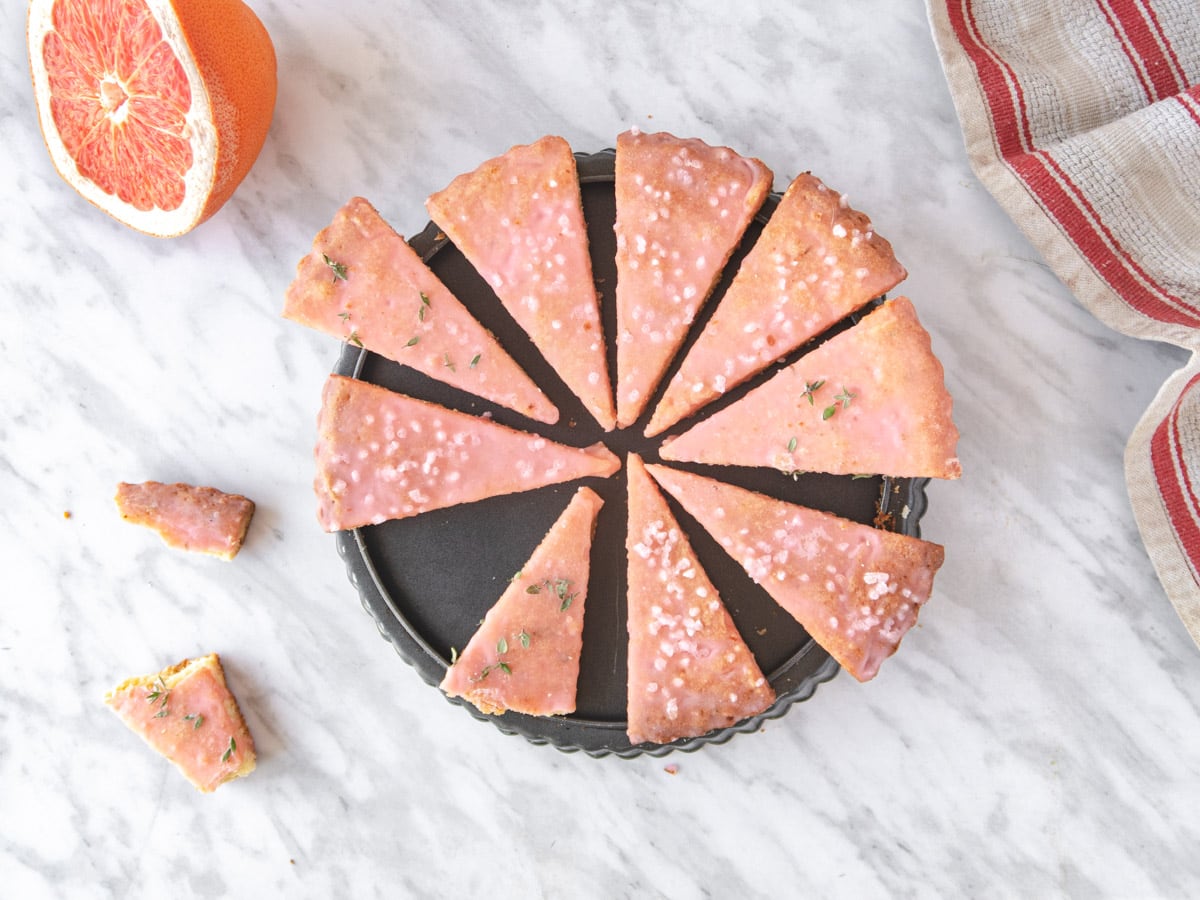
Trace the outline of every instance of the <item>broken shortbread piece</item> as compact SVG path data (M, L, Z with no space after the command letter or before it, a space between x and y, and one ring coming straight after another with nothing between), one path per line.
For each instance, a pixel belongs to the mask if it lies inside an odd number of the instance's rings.
M254 743L235 698L228 687L220 660L216 653L194 659L187 659L158 673L128 679L105 696L105 702L131 730L138 734L155 750L170 761L202 792L210 792L227 781L249 774L257 766Z
M226 493L210 487L199 487L181 483L167 484L151 481L139 484L119 483L115 499L124 520L155 529L170 547L205 553L229 560L240 550L255 509L255 503L244 496Z

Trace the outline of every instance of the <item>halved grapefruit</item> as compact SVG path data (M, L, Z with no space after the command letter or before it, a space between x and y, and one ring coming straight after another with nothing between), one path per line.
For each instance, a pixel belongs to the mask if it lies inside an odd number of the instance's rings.
M129 226L155 236L168 237L185 233L211 216L228 200L259 154L270 124L276 96L276 58L268 32L251 9L239 0L31 0L27 36L35 98L44 139L58 172L86 199Z

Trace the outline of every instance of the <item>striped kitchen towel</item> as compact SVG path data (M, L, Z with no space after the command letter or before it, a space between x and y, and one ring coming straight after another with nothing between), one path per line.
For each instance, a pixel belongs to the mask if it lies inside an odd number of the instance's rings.
M1166 592L1194 640L1200 645L1200 194L1200 0L927 0L933 33L961 123L972 168L1078 299L1108 326L1135 337L1171 342L1194 351L1187 366L1167 381L1128 441L1125 460L1128 489L1142 536Z

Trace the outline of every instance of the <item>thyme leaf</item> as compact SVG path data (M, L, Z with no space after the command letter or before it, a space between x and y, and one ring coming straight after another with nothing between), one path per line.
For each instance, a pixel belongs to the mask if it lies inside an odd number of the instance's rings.
M837 411L839 402L842 409L848 408L851 402L857 395L848 391L843 384L839 394L834 397L835 402L824 409L822 419L826 420L832 417Z
M163 681L161 675L156 678L154 689L146 693L145 699L152 705L161 700L163 707L166 707L170 692Z
M553 580L546 579L539 583L529 585L525 591L530 594L538 594L544 589L553 593L560 601L559 612L567 610L578 595L578 591L570 592L571 580L564 578L558 578Z
M348 269L346 265L335 261L326 254L322 253L324 262L331 270L333 274L333 281L342 280L347 280L348 276Z
M221 758L221 762L226 762L236 750L236 742L233 736L230 736L228 747L227 747Z
M511 676L512 669L506 662L498 662L485 667L474 681L481 681L487 678L493 670L498 669Z
M806 397L811 405L815 405L814 393L826 384L824 379L810 383L806 381L802 393L802 397Z
M469 368L474 369L477 365L479 363L481 354L477 353L471 360L469 364Z

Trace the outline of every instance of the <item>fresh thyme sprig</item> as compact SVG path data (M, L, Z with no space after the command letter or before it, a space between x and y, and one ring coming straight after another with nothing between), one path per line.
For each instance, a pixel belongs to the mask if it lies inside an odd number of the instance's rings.
M328 255L323 253L324 264L329 267L333 274L333 281L348 279L348 269L346 265L342 263L333 260Z
M169 697L171 693L163 681L161 676L157 676L155 683L154 688L146 693L145 699L152 705L153 705L161 700L162 708L159 713L156 713L155 718L167 715L167 706Z
M485 667L480 674L475 680L480 681L484 680L494 670L498 669L502 671L506 674L511 675L512 673L511 667L506 662L499 662Z
M568 593L571 583L569 579L559 578L552 581L547 579L539 583L528 586L526 592L532 594L538 594L544 589L551 590L561 602L560 611L566 611L580 592L578 591Z
M806 381L802 393L802 397L806 397L811 405L815 405L814 393L827 383L822 379L811 383Z
M856 395L850 392L842 385L841 392L834 397L835 403L825 408L822 416L823 420L828 420L837 412L839 402L842 409L848 408Z

